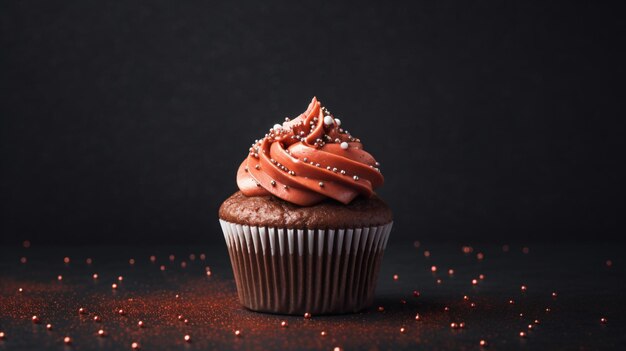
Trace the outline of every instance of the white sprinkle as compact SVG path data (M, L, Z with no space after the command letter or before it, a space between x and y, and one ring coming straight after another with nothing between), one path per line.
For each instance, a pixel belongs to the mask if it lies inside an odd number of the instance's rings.
M319 186L322 187L324 187L324 182L319 182Z
M341 148L345 150L347 150L349 146L350 145L346 142L342 142L340 145Z
M338 126L342 125L341 124L341 120L337 118L335 118L335 121Z
M358 179L360 178L356 175L352 177L354 178L353 179L356 181L360 180Z
M273 127L273 129L277 131L282 130L282 125L280 124L275 124Z
M333 118L330 116L325 116L324 119L324 124L327 125L332 125L333 123Z

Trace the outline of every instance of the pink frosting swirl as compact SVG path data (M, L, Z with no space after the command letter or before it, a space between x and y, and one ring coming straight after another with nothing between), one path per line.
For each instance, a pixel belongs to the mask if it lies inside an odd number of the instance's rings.
M255 141L251 148L248 156L239 167L237 175L237 184L242 193L248 196L258 196L273 195L286 201L303 206L311 206L329 197L348 205L358 194L370 198L374 193L374 189L382 185L384 180L379 168L379 164L370 154L365 151L359 139L353 137L341 127L341 121L328 112L317 99L313 98L306 111L293 120L287 119L282 125L276 124L263 139Z

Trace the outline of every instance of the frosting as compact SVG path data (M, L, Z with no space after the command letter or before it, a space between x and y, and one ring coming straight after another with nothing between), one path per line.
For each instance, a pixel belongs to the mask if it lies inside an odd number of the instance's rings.
M249 154L239 167L237 174L237 184L242 193L247 196L266 196L270 194L289 202L303 206L311 206L329 197L347 205L358 195L369 197L373 195L374 189L382 185L384 180L379 168L379 164L370 154L365 151L359 139L353 137L341 127L341 120L335 117L314 97L305 112L292 120L286 118L284 123L274 125L262 140L256 140L249 150Z

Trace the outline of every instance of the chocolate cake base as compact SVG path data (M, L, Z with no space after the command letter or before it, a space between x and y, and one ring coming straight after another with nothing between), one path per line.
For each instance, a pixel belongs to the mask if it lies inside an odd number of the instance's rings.
M307 207L301 207L272 196L248 197L237 191L221 205L219 212L220 221L228 248L240 301L245 307L256 311L287 314L336 314L357 312L369 306L373 301L376 282L384 251L392 223L392 213L388 206L376 196L369 198L357 198L347 205L331 200Z
M273 196L248 197L239 191L224 201L219 210L219 218L232 223L279 228L306 229L351 228L359 228L375 226L386 224L392 221L392 212L386 203L375 195L370 198L359 197L346 205L330 199L313 206L304 207L295 205Z

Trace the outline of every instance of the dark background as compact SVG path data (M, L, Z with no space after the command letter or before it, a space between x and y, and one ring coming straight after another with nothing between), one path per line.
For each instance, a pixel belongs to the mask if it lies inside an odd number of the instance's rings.
M209 2L133 1L80 1L3 1L0 5L0 242L7 243L29 239L36 243L222 243L216 216L220 202L236 190L235 173L250 144L276 122L304 111L311 97L317 95L382 164L386 182L379 192L395 210L393 240L513 242L579 240L619 240L624 230L624 101L625 23L621 9L597 3L577 4L570 2L440 2L324 4L316 1L297 4L290 1Z

